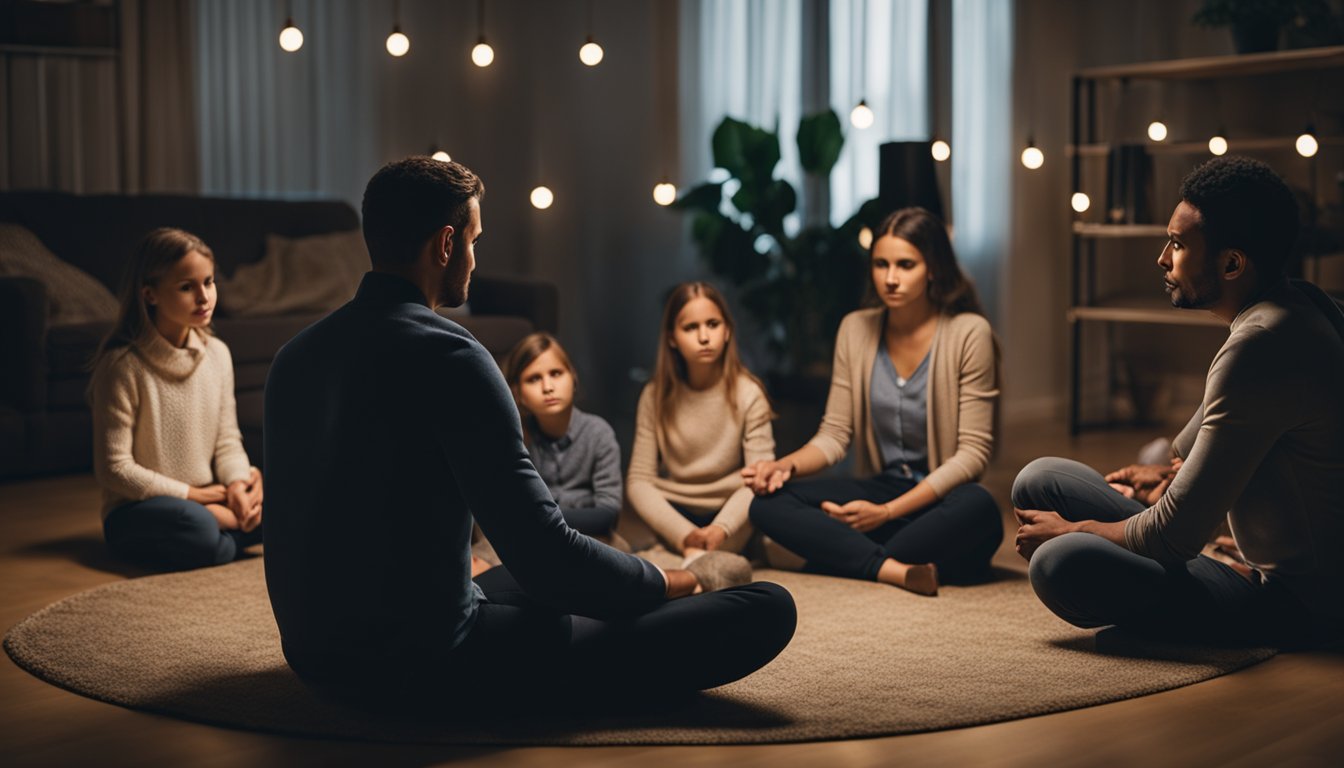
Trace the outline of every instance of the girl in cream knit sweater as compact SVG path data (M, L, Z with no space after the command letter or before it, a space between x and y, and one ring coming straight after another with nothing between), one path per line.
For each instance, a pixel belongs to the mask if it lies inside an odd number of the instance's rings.
M245 454L236 418L232 361L228 348L209 330L216 299L213 252L198 238L181 230L164 228L150 233L142 242L123 279L118 321L96 354L91 388L94 428L94 470L103 491L104 536L113 555L158 569L180 570L232 562L244 548L261 541L262 478Z
M748 510L753 494L743 487L739 473L744 466L774 458L772 411L762 385L740 362L733 333L733 323L721 294L707 283L693 282L678 286L669 298L664 313L654 379L643 389L638 408L636 433L627 480L627 498L633 510L673 549L692 559L706 551L740 552L749 536Z

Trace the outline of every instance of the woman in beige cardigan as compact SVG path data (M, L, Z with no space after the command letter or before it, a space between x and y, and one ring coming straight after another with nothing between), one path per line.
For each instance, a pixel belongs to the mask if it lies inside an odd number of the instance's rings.
M816 435L800 449L775 461L759 461L743 470L744 483L757 495L749 510L756 528L806 561L808 571L893 584L921 594L936 595L939 581L974 582L989 576L989 561L1002 537L1002 525L995 499L976 482L986 467L994 442L994 410L998 394L998 353L995 337L982 313L973 287L958 266L943 223L923 208L907 208L889 215L877 232L871 248L871 278L882 305L847 314L838 330L831 386L824 418ZM789 482L838 463L853 441L858 477Z

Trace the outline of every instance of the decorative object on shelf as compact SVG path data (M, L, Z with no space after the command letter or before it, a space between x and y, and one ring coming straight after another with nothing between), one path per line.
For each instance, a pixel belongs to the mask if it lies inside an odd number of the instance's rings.
M1149 223L1153 221L1152 207L1150 202L1153 198L1152 159L1143 145L1114 145L1108 155L1107 174L1106 220L1112 224L1130 224Z
M286 11L286 19L278 38L279 45L283 51L292 53L297 51L302 47L304 40L303 32L294 24L292 13L292 3L288 0L285 5Z
M871 201L838 228L827 222L807 224L792 235L786 231L785 220L797 207L797 193L790 183L773 175L780 158L780 142L777 134L727 116L712 135L713 164L726 173L727 178L699 184L683 194L672 206L693 214L692 233L710 270L738 287L741 304L766 332L775 370L801 374L824 373L830 361L833 336L843 315L858 305L863 287L866 255L858 240L859 231L882 213L876 201ZM840 120L832 110L803 117L796 136L803 172L822 181L828 178L845 142Z
M478 0L478 31L477 42L471 52L471 59L476 66L482 68L488 67L493 63L495 56L493 49L489 44L485 34L485 0Z
M1291 23L1308 12L1313 13L1326 4L1323 0L1205 0L1191 20L1201 26L1212 27L1228 26L1231 30L1235 49L1239 54L1273 51L1278 48L1280 32Z
M400 0L394 0L394 21L393 30L386 40L386 49L391 56L399 58L409 53L410 43L408 36L401 31L400 22Z

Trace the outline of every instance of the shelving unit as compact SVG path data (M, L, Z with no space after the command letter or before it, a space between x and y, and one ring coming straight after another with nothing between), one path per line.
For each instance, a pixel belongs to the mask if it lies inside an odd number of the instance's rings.
M1217 326L1221 324L1205 312L1173 309L1159 287L1140 296L1124 290L1099 291L1098 282L1098 251L1105 251L1107 259L1135 259L1135 268L1157 270L1155 262L1167 233L1165 223L1155 223L1140 215L1135 222L1123 213L1117 217L1104 200L1094 200L1088 216L1072 224L1071 305L1066 313L1071 335L1070 428L1074 434L1085 428L1107 425L1109 421L1083 423L1083 327L1085 323L1130 324L1178 327ZM1298 72L1319 77L1331 70L1344 70L1344 46L1279 52L1165 61L1085 69L1073 75L1071 144L1065 148L1071 164L1072 193L1097 188L1097 167L1109 174L1112 151L1125 144L1114 129L1104 136L1103 128L1118 124L1116 113L1124 112L1113 103L1103 124L1098 87L1120 85L1119 104L1123 104L1125 86L1135 81L1209 81L1215 87L1220 82ZM1266 159L1294 152L1295 127L1287 116L1270 130L1236 132L1227 137L1231 154L1265 155ZM1211 155L1205 141L1140 142L1148 168L1159 155L1192 162ZM1336 157L1344 143L1344 134L1317 131L1320 154L1333 153ZM1228 109L1264 109L1275 93L1242 102ZM1240 95L1254 84L1244 80L1236 86ZM1112 179L1103 176L1100 188L1113 190ZM1310 184L1315 189L1317 177L1313 162ZM1344 169L1331 166L1326 171L1344 174Z

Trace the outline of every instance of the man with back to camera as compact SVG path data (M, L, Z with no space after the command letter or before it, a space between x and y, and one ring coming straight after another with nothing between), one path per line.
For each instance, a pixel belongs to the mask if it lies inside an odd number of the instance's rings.
M433 310L466 302L480 226L481 179L461 164L415 157L387 165L371 178L363 199L363 229L373 265L351 302L297 335L276 356L267 381L264 435L268 476L267 583L286 659L304 681L339 692L386 694L496 694L502 703L522 703L521 694L616 690L698 690L737 680L771 661L791 639L797 617L792 597L777 584L757 583L696 595L708 575L667 569L612 549L569 528L527 455L513 398L491 355L462 327ZM472 581L470 546L473 513L504 563Z
M1344 609L1344 449L1344 317L1335 301L1312 284L1285 278L1285 263L1298 234L1297 204L1290 189L1268 165L1245 157L1212 159L1186 177L1168 227L1169 240L1158 260L1173 307L1207 310L1230 325L1230 334L1210 366L1202 405L1173 442L1173 467L1128 467L1105 477L1077 462L1053 458L1037 459L1019 473L1011 495L1020 523L1016 548L1030 560L1030 579L1040 599L1061 618L1085 629L1113 624L1146 635L1237 644L1305 645L1340 642ZM1230 524L1240 570L1198 553L1224 519ZM1119 494L1107 481L1130 490Z

